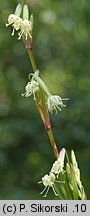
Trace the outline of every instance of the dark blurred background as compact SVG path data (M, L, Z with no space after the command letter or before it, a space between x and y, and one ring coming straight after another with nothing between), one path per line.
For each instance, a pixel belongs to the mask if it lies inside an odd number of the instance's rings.
M38 67L41 72L41 76L48 86L53 94L58 94L62 97L69 97L70 99L67 103L67 108L65 108L56 115L54 113L51 117L53 130L59 150L64 146L69 152L72 148L75 151L81 172L81 178L89 200L90 196L90 147L89 143L90 139L89 130L89 121L90 83L89 75L90 65L90 4L89 0L29 0L25 2L29 4L31 13L34 12L34 19L33 42L34 52ZM34 101L31 97L27 98L23 98L21 94L24 90L25 86L28 81L28 75L32 70L28 55L22 42L17 40L17 32L14 37L11 37L12 28L6 28L5 25L9 14L13 13L16 6L19 1L13 0L1 0L0 5L0 199L43 199L43 197L39 194L43 188L43 186L37 184L41 180L42 176L48 173L55 159L53 153L52 149L43 125L35 106ZM51 190L48 195L47 199L55 199L55 198Z

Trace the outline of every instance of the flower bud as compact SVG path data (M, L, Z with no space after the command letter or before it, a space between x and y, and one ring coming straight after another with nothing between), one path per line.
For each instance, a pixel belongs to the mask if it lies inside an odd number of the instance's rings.
M71 158L74 169L77 169L77 163L74 151L72 149L71 152Z
M59 154L59 159L62 167L64 167L64 162L66 150L64 149L66 148L62 148Z
M69 181L71 184L71 173L70 166L67 162L66 166L66 170Z
M33 13L32 15L31 13L30 20L32 27L33 30L34 20Z

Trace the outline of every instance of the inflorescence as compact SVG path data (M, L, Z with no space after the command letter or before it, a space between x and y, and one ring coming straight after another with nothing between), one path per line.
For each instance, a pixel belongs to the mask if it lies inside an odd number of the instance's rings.
M24 40L29 40L27 39L32 38L33 21L33 15L32 13L29 20L29 13L28 6L26 5L24 5L23 10L23 16L22 16L23 18L20 17L20 16L22 12L22 6L23 5L19 4L17 6L14 14L10 14L8 18L8 23L6 23L6 27L10 26L11 25L13 27L12 36L14 35L15 31L19 31L18 34L18 39L21 39L23 37Z
M45 97L47 108L48 106L48 111L52 113L55 109L55 113L57 113L57 109L59 109L61 112L61 108L67 106L63 104L63 100L68 100L68 98L62 99L60 96L56 95L52 95L49 91L47 87L41 78L37 75L39 75L38 69L34 74L31 74L29 76L30 78L31 76L32 75L31 81L27 83L27 84L25 88L26 92L23 94L21 95L27 97L28 97L32 95L33 93L34 97L34 100L36 100L36 94L42 92L39 90L42 90L46 97ZM41 100L38 102L41 103ZM42 93L41 96L42 98Z

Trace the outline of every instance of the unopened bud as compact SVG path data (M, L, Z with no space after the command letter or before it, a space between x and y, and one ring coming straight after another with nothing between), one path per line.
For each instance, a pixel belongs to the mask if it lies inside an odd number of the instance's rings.
M33 13L32 15L31 13L30 20L32 27L33 30L34 20Z
M67 162L66 166L66 170L69 181L71 182L71 172L69 164Z
M71 152L71 157L72 163L75 169L76 168L77 170L77 163L74 151L72 149Z

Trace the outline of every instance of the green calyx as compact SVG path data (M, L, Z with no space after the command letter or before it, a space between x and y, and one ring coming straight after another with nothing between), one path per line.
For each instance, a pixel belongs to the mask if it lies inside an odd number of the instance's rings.
M37 81L39 85L43 92L45 92L46 97L47 96L50 96L51 95L47 87L43 81L40 77L34 74L33 78L34 78L35 81Z
M15 11L15 15L20 16L22 11L22 5L19 3L16 8Z
M23 8L23 17L24 21L26 18L28 21L29 17L29 10L27 5L25 4Z

